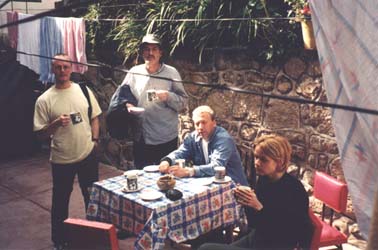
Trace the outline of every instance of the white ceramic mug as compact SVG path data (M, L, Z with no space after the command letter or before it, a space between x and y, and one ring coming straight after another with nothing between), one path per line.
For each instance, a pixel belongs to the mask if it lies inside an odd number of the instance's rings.
M72 112L71 114L70 112L70 117L73 125L77 124L81 122L82 122L82 118L80 112Z
M126 175L127 181L127 186L128 190L132 191L133 190L138 190L138 179L137 174L128 174Z
M158 98L155 90L147 90L147 101L149 102L153 102L158 100Z
M226 168L223 166L218 166L214 167L215 174L215 178L216 180L220 180L223 181L226 175Z

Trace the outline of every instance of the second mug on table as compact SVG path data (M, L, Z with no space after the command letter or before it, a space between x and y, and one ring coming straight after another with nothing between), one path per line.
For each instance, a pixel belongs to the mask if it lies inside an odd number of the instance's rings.
M138 179L137 174L128 174L127 176L126 174L127 182L127 189L131 191L139 190L138 189Z
M216 180L220 180L223 181L226 175L226 168L223 166L218 166L214 167L215 174L215 178Z

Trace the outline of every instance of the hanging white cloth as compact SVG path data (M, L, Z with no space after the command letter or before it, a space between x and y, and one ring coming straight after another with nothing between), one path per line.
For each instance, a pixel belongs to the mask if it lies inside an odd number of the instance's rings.
M4 25L8 23L7 18L7 13L4 11L0 11L0 25ZM0 35L2 35L7 36L8 32L8 28L3 28L1 29L0 30Z
M38 55L40 54L40 18L29 22L18 24L18 36L17 51ZM17 53L17 59L21 64L26 66L38 74L40 73L40 60L38 56L25 55L21 53ZM32 16L34 15L18 13L18 19L21 20Z

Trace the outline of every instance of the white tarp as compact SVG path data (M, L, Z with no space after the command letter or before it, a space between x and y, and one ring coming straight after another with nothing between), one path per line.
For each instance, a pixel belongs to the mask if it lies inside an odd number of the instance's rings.
M356 106L368 109L378 110L378 0L311 0L310 5L318 52L325 86L327 93L328 102L344 105ZM359 227L363 235L367 240L374 202L374 198L377 191L378 175L378 116L374 115L335 109L331 112L344 173L352 200Z

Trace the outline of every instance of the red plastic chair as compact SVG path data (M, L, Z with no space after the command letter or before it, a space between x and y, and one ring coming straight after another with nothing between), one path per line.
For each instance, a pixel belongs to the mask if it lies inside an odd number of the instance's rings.
M115 226L111 224L99 222L80 219L69 218L64 221L66 229L67 235L68 246L70 250L89 250L89 249L93 250L97 249L106 250L119 250L118 238L117 239Z
M320 240L323 226L322 222L319 217L316 216L313 212L311 208L310 207L308 212L313 228L313 232L311 240L310 249L311 250L318 250L320 246Z
M338 213L343 213L346 211L347 199L347 186L345 183L341 182L329 175L325 173L320 172L316 172L314 180L314 197L319 200L323 202L322 217L322 226L323 224L320 240L319 247L331 246L336 245L338 249L342 249L342 244L347 242L347 236L341 232L336 228L332 226L334 213L335 211ZM331 212L329 223L324 221L325 213L326 208L329 208Z

